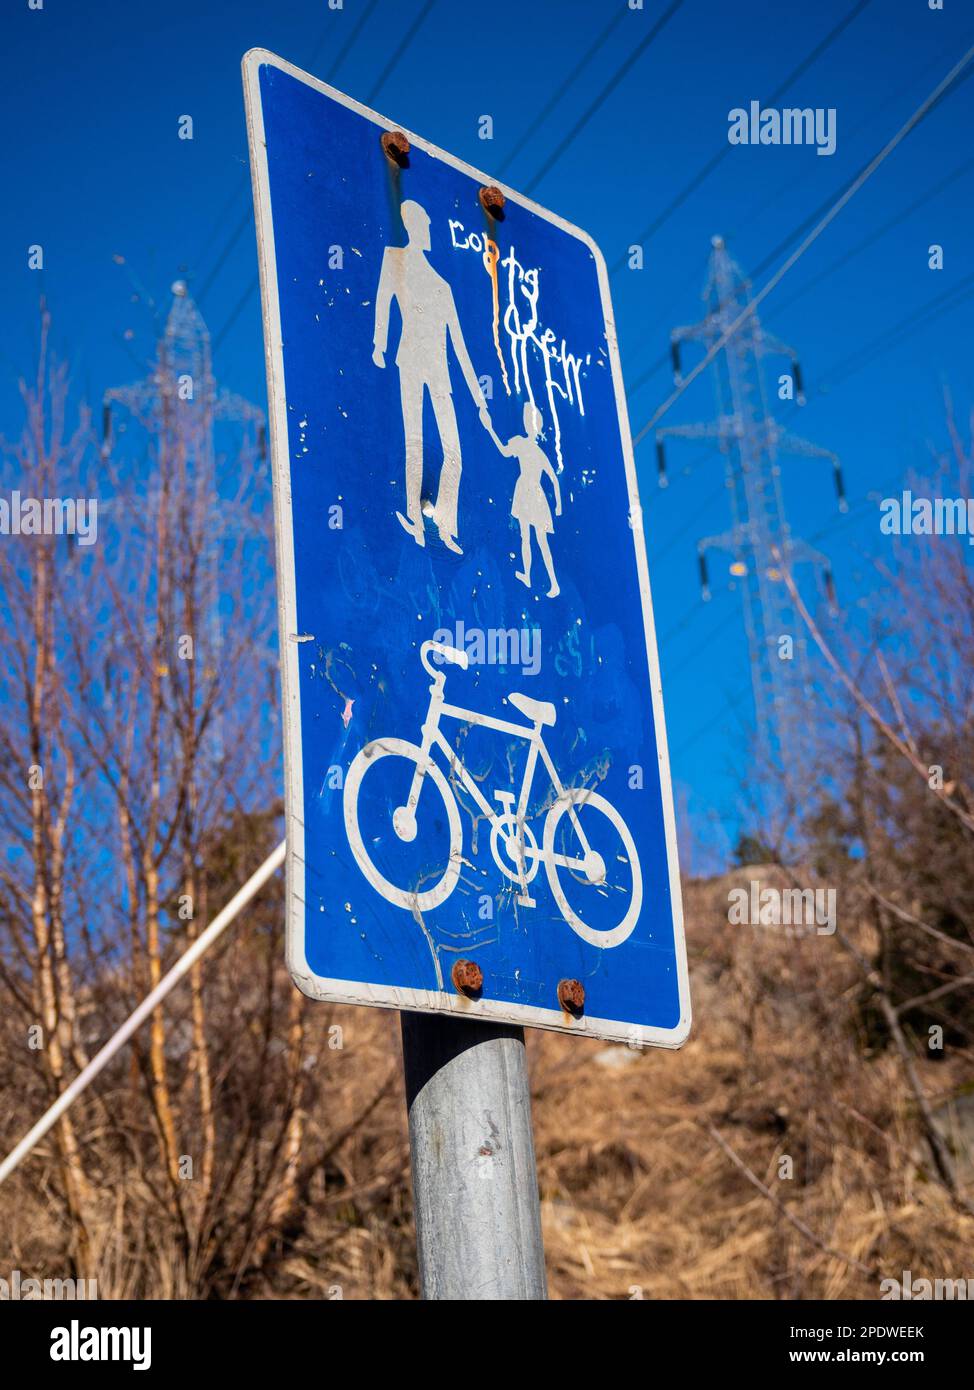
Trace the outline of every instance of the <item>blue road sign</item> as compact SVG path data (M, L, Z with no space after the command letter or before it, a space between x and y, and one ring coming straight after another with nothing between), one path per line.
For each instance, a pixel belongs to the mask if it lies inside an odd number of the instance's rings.
M690 1013L675 830L641 513L604 259L588 235L505 187L498 200L484 175L267 52L255 49L243 60L259 243L272 431L285 724L289 967L300 989L320 999L470 1015L637 1043L677 1046L688 1036Z

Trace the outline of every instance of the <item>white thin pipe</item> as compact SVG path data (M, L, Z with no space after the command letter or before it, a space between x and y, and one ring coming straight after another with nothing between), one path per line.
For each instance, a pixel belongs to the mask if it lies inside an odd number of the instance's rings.
M181 980L284 862L287 843L282 842L221 911L111 1038L70 1084L0 1165L0 1184L8 1177L149 1016L177 983Z

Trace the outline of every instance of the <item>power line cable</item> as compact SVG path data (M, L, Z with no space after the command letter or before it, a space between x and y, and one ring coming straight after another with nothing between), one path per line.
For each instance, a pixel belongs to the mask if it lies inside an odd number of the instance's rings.
M227 335L257 287L257 281L251 280L245 290L236 303L222 327L212 340L212 351L215 352Z
M914 333L974 295L974 272L957 284L913 311L898 323L887 329L864 348L844 359L831 370L839 375L825 374L815 394L824 394L885 352L907 340ZM830 537L853 521L858 521L873 504L872 496L867 496L853 506L841 521L833 521L809 538L809 545ZM686 613L658 639L661 651L703 608L699 600L695 600ZM673 536L663 552L652 557L655 565L692 526L699 519L696 511L677 534ZM898 473L872 492L879 494L889 491L900 478ZM687 664L686 660L667 673L670 678ZM719 629L703 640L705 645ZM708 455L702 455L694 464L701 462Z
M806 167L795 179L772 190L766 199L756 205L738 225L727 233L725 240L731 242L739 235L741 230L766 212L770 207L780 204L781 200L797 188L809 181L809 174ZM844 137L844 143L852 143L861 131L873 125L902 94L902 89L898 86L886 101L878 105L871 104L868 114L853 126ZM922 67L910 73L910 78L920 86L931 72L940 68L943 63L951 60L959 45L955 37L947 44L938 48L931 60ZM965 45L974 40L974 30L963 37L959 44Z
M241 194L246 186L246 173L240 182L235 184L220 211L203 243L203 247L193 264L197 266L201 265L208 249L224 225L234 206L239 201ZM197 292L196 299L201 298L201 294Z
M780 300L774 307L779 314L814 289L822 282L871 246L921 207L932 200L974 167L974 157L960 165L899 212L895 214L853 247L830 263L825 268L799 288L789 299ZM665 367L670 359L670 353L664 352L628 385L627 397L637 391Z
M771 99L777 99L797 77L802 74L836 37L855 14L850 12L843 23L835 28L802 61L784 82ZM669 350L665 350L632 381L627 389L627 398L632 396L668 365L670 358ZM803 174L799 179L784 187L776 189L769 198L749 215L740 226L745 226L763 211L772 203L780 200L782 194L807 181L808 174ZM681 301L690 285L700 272L696 270L684 279L677 294L671 301L670 307L660 316L665 319L670 317L677 304ZM925 74L955 48L952 43L945 49L939 50L935 59L921 71ZM876 118L874 112L867 119L854 127L851 138ZM789 245L805 226L791 230L785 241ZM620 269L626 258L624 254L611 270L613 275ZM732 242L740 227L727 235L727 241ZM720 157L727 152L722 150Z
M782 197L808 180L808 174L804 173L790 183L776 188L767 199L751 211L724 239L731 245L743 229L771 205L780 201ZM670 364L669 350L665 350L627 387L627 396L630 397ZM671 318L676 307L684 298L689 287L699 275L699 270L694 270L682 282L668 309L659 314L665 320ZM946 57L956 50L956 43L952 42L946 47L939 49L934 59L919 70L919 75L924 77ZM857 134L871 124L892 103L888 101L862 121L855 125L847 138L854 139ZM785 240L789 246L803 228L793 228ZM974 35L965 36L965 42Z
M202 303L217 277L231 251L239 239L244 230L253 220L253 209L248 205L235 228L231 234L213 268L195 296L198 303Z
M770 266L795 238L811 227L830 205L833 195L829 195L804 221L785 238L753 268L752 275L757 276ZM953 77L950 82L941 83L934 99L928 98L921 109L922 114L915 113L897 138L897 143L908 134L935 109L953 82ZM840 196L840 202L851 188L854 192L873 171L874 166L871 162L856 173L845 185ZM967 53L954 72L958 72L969 62L972 49L968 49ZM969 70L956 85L955 90L973 74Z
M937 196L959 178L974 168L974 158L966 161L875 230L798 289L788 298L778 302L775 307L778 313L789 307L828 277L879 240L891 230L904 221L914 212Z
M877 357L906 341L915 332L927 326L944 313L964 302L974 294L974 272L913 312L839 363L831 370L838 375L833 376L827 371L823 376L815 394L821 395L831 390Z
M974 46L972 46L897 132L861 171L830 208L801 244L786 260L761 290L750 300L741 313L656 411L634 439L634 444L638 444L672 406L757 309L872 175L950 88L974 57Z
M862 520L869 508L875 505L873 497L866 497L857 502L838 522L832 522L809 538L809 545L833 535L853 522ZM679 632L686 629L686 624L696 615L702 614L705 606L698 598L690 607L677 623L673 624L657 642L661 653ZM674 667L667 667L665 679L670 680L687 666L693 658L699 656L699 651L690 653ZM719 624L704 638L698 640L698 645L704 647L726 627L726 619L722 618ZM889 478L874 491L879 495L889 491L899 480L898 476ZM723 594L715 602L720 602Z
M392 74L418 33L437 0L427 0L365 99L370 105L381 88ZM212 341L212 351L215 352L230 330L257 287L258 279L255 275L237 301L223 325ZM242 228L239 228L225 250L210 279L215 275ZM248 208L245 219L245 225L252 215L252 210ZM371 11L371 6L364 15L359 28ZM336 62L341 62L344 52ZM351 39L345 49L351 46Z
M201 289L196 294L197 301L202 301L216 278L225 260L245 228L252 219L252 209L247 207L243 217L230 236ZM375 8L379 0L369 0L337 56L328 71L326 80L331 83ZM231 193L205 245L209 244L228 215L232 207L249 187L249 179L245 171L242 181ZM313 67L324 45L332 25L330 21L326 26L307 63L309 70Z
M528 193L578 135L602 101L617 84L668 20L683 4L685 0L674 0L670 7L616 73L593 104L587 110L560 144L555 154L524 191ZM615 20L592 47L586 56L569 75L545 110L545 114L576 79L587 63L602 45L615 25ZM248 301L258 283L254 279L232 309L228 318L213 340L214 351L224 339ZM403 41L393 62L398 62L435 2L429 0ZM237 228L207 283L211 284L223 261L242 230L242 226ZM393 63L389 64L366 101L371 102L380 86L391 74ZM243 225L249 220L249 209ZM509 165L514 153L506 161Z
M721 614L716 625L712 627L705 637L697 639L698 649L694 649L687 653L681 661L674 666L667 668L666 676L668 681L672 679L689 665L694 660L699 660L701 655L701 649L705 649L711 641L727 628L728 624L726 615Z
M536 174L522 189L529 195L541 180L565 154L572 143L594 114L604 103L616 87L677 11L682 7L684 0L673 0L669 7L643 39L630 54L578 119L566 137L560 141L546 163L540 167Z
M496 171L499 178L508 169L521 151L547 118L558 103L605 44L618 25L628 12L627 7L617 1L618 5L617 12L599 36L556 90L510 151Z
M329 70L329 82L335 76L361 32L375 8L379 0L369 0L346 41ZM309 69L317 59L324 44L327 31L327 27L308 61Z
M651 558L653 563L658 565L691 528L707 513L716 501L720 500L721 492L715 489L712 493L707 503L702 507L696 507L684 526L670 536L666 545L659 551L653 550ZM713 451L708 451L680 472L685 476L692 472L695 467L713 456Z
M781 313L843 266L874 244L918 209L933 199L974 167L974 159L966 161L899 212L895 214L852 248L839 257L801 287L790 297L778 302L775 307L777 313ZM639 389L670 362L670 353L665 351L631 382L627 392L628 397ZM787 239L789 244L793 238L793 234Z
M645 384L672 360L669 350L666 350L636 378L631 382L627 392L627 397L631 395Z
M806 400L828 394L863 367L905 342L916 332L928 326L943 314L959 306L974 294L974 273L920 306L865 345L827 369L821 376L817 385L806 393ZM796 414L800 408L796 402L791 405L791 415Z
M666 632L658 637L658 645L661 650L670 643L673 639L686 629L687 622L702 608L703 601L698 595L682 616L668 628Z
M649 240L709 176L729 154L731 147L729 142L724 144L672 200L662 212L650 222L636 240L638 244ZM852 8L844 17L806 56L775 90L768 99L768 105L772 106L787 90L828 48L867 6L872 0L857 0ZM611 269L610 274L614 276L624 265L627 256L624 252Z
M437 0L426 0L426 2L407 32L396 48L382 72L376 80L366 98L366 102L370 105L402 59L428 17Z
M701 726L670 753L671 762L694 744L728 713L737 709L750 691L750 686L744 686L735 694L728 695L723 704L714 717Z

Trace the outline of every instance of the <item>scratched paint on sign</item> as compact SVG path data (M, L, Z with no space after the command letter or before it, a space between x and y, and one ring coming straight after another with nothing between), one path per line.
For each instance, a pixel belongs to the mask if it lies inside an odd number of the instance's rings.
M587 236L507 190L503 216L491 216L478 196L486 178L411 135L408 156L394 161L379 141L390 123L266 53L245 59L272 404L286 726L289 958L296 981L315 997L484 1015L575 1032L675 1046L687 1035L689 1008L672 809L641 521L603 260Z

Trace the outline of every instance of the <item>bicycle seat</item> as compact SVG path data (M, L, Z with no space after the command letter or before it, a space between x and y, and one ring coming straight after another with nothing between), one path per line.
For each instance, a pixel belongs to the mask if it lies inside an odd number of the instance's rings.
M541 725L554 725L556 718L555 706L549 702L536 700L526 695L515 692L508 695L508 701L527 718Z

